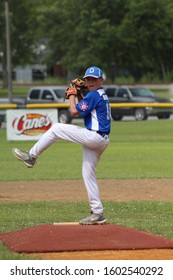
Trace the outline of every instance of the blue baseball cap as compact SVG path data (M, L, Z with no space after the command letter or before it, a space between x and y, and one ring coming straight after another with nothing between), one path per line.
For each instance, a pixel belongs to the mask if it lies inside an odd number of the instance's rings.
M97 67L93 66L87 69L83 78L90 77L99 78L103 78L103 74L101 69Z

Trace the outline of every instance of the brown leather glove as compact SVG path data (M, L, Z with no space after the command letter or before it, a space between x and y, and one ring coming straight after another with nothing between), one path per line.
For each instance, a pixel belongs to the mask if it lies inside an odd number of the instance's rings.
M85 80L78 78L74 79L70 82L70 87L68 87L65 93L65 99L69 99L70 94L71 95L75 95L77 98L80 94L82 96L88 92L89 91L87 85L86 87L86 83Z
M65 99L69 99L70 96L73 95L77 97L77 89L73 86L71 86L67 88L65 94Z

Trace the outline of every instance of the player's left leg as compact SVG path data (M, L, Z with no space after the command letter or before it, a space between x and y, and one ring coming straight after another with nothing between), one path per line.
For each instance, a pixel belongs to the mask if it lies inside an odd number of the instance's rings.
M55 141L60 139L87 146L88 147L97 150L98 148L103 150L106 148L104 147L108 145L110 139L105 139L100 136L100 135L93 131L90 131L85 128L74 125L66 124L56 123L46 132L44 133L38 141L30 150L30 155L35 158L36 158L46 149L52 145Z
M36 159L40 156L42 152L52 145L56 140L61 139L73 142L80 143L80 141L85 139L86 138L82 137L84 133L82 131L86 129L73 125L64 124L58 123L54 123L51 128L45 132L35 144L29 151L24 151L17 148L13 148L12 151L16 158L19 160L23 161L26 166L28 167L32 167L36 164Z
M75 125L70 125L66 124L56 123L57 124L53 124L51 128L43 134L40 138L35 144L29 151L23 151L19 149L15 148L13 148L13 152L16 157L20 160L24 162L28 167L33 167L35 163L37 158L41 155L41 153L53 144L56 140L60 139L84 145L90 148L95 150L100 149L104 150L107 145L108 145L110 139L102 138L100 135L93 131L90 131L85 128L80 127Z

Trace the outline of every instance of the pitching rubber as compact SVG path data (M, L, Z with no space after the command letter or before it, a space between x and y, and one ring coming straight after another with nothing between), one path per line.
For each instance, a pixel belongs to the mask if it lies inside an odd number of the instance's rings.
M61 225L59 226L64 225L79 225L79 222L63 222L57 223L55 222L52 224L56 226Z

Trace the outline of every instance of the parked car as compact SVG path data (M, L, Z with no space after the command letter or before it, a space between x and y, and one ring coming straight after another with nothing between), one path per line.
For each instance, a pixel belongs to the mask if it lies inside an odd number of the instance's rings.
M69 103L69 101L68 100L64 100L65 92L67 87L65 86L34 86L36 87L31 87L26 95L27 96L22 96L17 98L13 98L13 103L17 104L18 106L16 107L21 108L26 108L27 103L28 104L32 104L37 103L37 104L58 103ZM77 119L81 117L79 117L71 116L70 109L68 108L58 108L58 121L61 123L71 123L73 119ZM6 115L6 110L0 110L0 126L3 121L5 121ZM8 98L0 98L0 104L8 104L9 102Z
M64 103L64 97L66 89L66 86L37 86L29 89L26 100L26 104L39 103ZM61 108L63 109L58 109L58 121L61 123L70 123L72 119L69 108Z
M133 86L135 87L121 86L105 86L105 90L111 103L157 103L155 102L162 103L172 103L171 99L164 98L158 97L150 90L147 88L143 87L139 87ZM150 116L157 116L159 120L160 119L169 119L173 111L171 107L136 107L123 107L119 108L113 108L111 109L112 117L113 120L120 121L125 116L134 116L137 121L146 120Z

